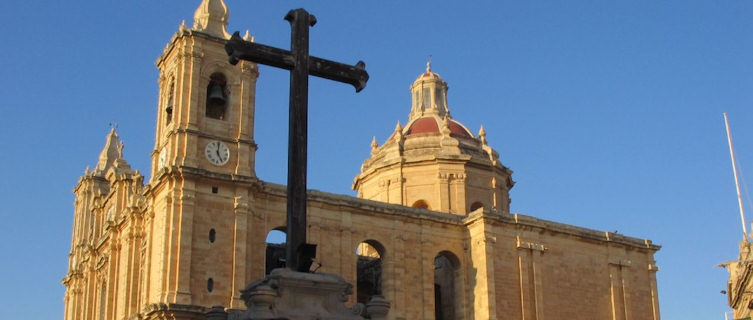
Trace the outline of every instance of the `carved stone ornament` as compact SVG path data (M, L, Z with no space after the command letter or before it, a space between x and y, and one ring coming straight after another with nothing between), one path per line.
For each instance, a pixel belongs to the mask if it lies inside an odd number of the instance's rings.
M391 305L383 296L379 295L374 295L369 301L366 305L366 313L369 318L373 320L380 320L385 319L390 309Z
M108 256L105 254L99 256L95 265L95 270L98 270L105 266L108 260Z
M278 268L263 279L250 283L242 292L241 298L248 308L245 314L241 319L248 320L275 319L301 320L306 319L356 320L364 320L351 309L344 305L352 293L352 286L338 275L321 273L303 273L284 268ZM374 304L374 311L378 314L384 313L385 302ZM390 303L386 303L387 309Z

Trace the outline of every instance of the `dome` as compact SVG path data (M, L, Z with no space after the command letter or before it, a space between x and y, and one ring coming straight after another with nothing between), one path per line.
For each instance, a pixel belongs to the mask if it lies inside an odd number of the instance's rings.
M431 116L416 119L408 124L404 132L405 137L415 134L430 133L441 133L440 128L442 125L442 120L437 117ZM468 138L473 138L473 136L465 126L452 119L448 119L448 125L451 135Z
M431 71L430 67L431 66L427 67L427 71L421 74L415 81L418 81L430 79L442 80L441 76L440 75L436 73Z
M511 171L501 164L498 154L487 144L485 131L482 126L477 136L451 116L447 101L447 84L438 74L431 71L431 65L427 64L426 70L418 76L411 86L411 109L408 121L404 126L398 121L390 137L380 146L374 137L371 142L371 156L362 163L360 173L354 178L353 187L362 198L410 206L420 202L425 207L437 211L463 215L482 207L509 213L509 200L508 191L512 186Z

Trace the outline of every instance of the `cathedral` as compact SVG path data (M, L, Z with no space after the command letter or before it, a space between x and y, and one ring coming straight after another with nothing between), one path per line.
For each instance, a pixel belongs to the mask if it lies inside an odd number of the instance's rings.
M511 212L509 192L513 187L512 170L506 167L487 139L483 126L476 134L452 117L446 81L428 65L412 84L407 123L398 123L384 143L372 142L370 155L351 184L358 197L308 190L308 226L306 243L317 244L317 272L338 274L354 286L346 304L353 306L379 296L391 303L387 319L572 319L659 320L655 255L660 247L647 240L554 222ZM192 27L181 25L157 61L159 84L155 138L148 180L123 158L123 144L114 128L107 136L96 166L85 171L73 190L75 195L72 240L65 279L65 320L142 319L201 319L212 306L222 306L232 315L246 309L240 290L281 265L284 245L267 243L268 233L286 228L286 187L258 179L255 170L254 110L258 67L244 60L234 67L223 47L230 36L226 29L229 11L223 0L201 0Z

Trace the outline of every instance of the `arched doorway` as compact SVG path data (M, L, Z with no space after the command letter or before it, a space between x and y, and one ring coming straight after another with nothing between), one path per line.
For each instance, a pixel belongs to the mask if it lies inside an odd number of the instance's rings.
M434 258L435 319L440 320L446 320L459 319L458 315L462 313L460 309L459 289L459 285L457 280L459 272L459 261L455 255L446 251L442 251Z
M267 235L266 242L265 265L265 275L270 274L273 269L285 267L286 249L286 238L285 227L280 227L270 231Z
M359 244L356 249L357 263L357 283L356 302L365 304L375 295L382 295L382 262L384 251L383 245L370 239Z

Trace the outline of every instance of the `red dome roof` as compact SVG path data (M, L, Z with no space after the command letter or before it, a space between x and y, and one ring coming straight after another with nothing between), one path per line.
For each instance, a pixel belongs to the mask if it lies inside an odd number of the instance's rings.
M420 118L413 122L406 132L406 135L416 134L423 133L435 133L439 132L439 128L436 120L432 117L426 117L424 118Z
M405 131L405 135L408 135L424 133L439 133L440 129L439 128L441 124L437 122L441 120L434 117L424 117L418 119L411 123L407 130ZM464 137L473 137L460 123L450 119L449 122L449 127L451 134Z

